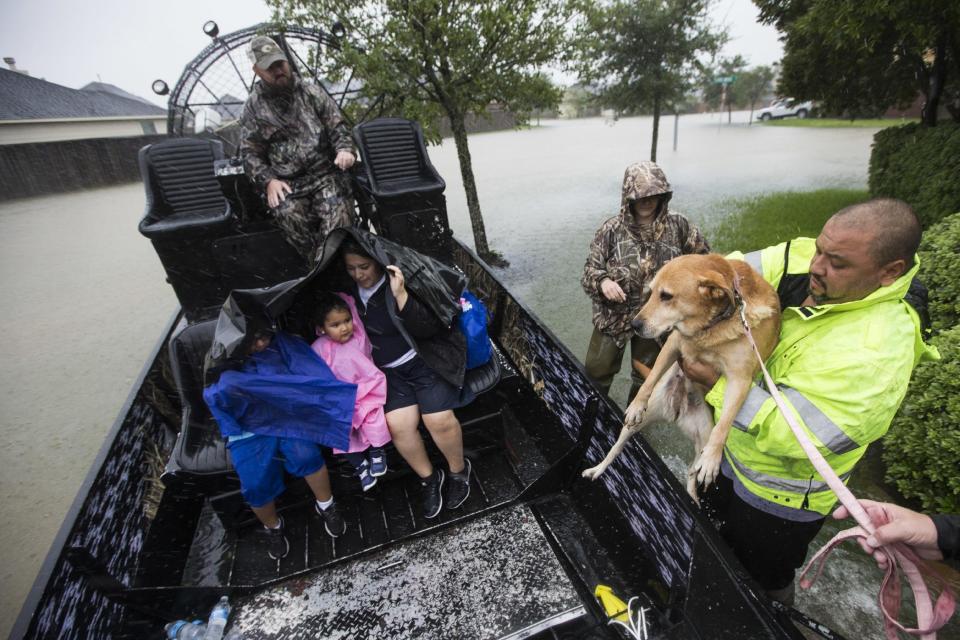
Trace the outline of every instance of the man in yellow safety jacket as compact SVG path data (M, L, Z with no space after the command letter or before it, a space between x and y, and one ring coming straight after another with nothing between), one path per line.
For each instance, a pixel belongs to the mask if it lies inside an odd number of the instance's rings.
M920 226L910 206L898 200L876 199L837 211L827 222L817 239L803 238L751 253L730 255L745 260L778 290L784 312L778 346L766 362L774 381L815 444L839 476L846 481L870 443L884 436L906 392L913 368L922 359L938 359L937 351L923 342L920 317L909 301L919 264L915 255L920 241ZM720 532L748 571L773 598L792 603L794 571L803 564L809 542L816 536L837 498L815 471L764 385L758 380L739 412L727 441L720 477L703 495L703 508L718 524ZM706 398L719 416L725 382L712 368L701 363L683 363L688 376L710 388Z

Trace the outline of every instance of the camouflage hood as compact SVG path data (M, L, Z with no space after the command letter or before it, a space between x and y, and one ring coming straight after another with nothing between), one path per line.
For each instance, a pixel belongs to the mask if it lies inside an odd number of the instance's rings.
M631 165L626 170L624 178L620 214L606 220L597 231L585 264L581 284L593 303L593 318L595 327L601 332L613 338L618 346L622 346L635 334L630 322L647 298L646 286L664 263L681 254L708 253L710 248L698 228L677 212L669 212L667 204L673 192L661 168L653 162L646 161ZM632 200L653 195L663 195L663 203L652 224L642 225L635 221L631 207ZM606 278L618 284L626 295L626 300L621 302L605 299L601 285Z
M631 203L636 200L650 196L663 195L663 201L657 216L657 220L661 220L667 213L669 200L672 196L672 189L663 171L654 161L643 161L631 165L626 168L623 181L620 214L624 221L631 225L633 221Z

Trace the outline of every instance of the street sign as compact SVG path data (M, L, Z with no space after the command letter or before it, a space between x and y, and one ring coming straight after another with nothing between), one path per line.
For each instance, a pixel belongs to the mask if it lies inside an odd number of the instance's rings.
M719 84L730 84L737 78L734 74L729 76L720 76L714 79L714 83Z

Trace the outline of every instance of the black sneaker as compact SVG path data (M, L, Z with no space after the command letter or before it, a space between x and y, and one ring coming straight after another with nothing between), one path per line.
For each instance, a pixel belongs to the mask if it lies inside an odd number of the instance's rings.
M461 506L470 494L470 477L472 469L471 463L469 459L464 459L465 465L464 470L460 473L450 473L445 498L448 509L455 509Z
M315 509L320 516L324 523L325 529L331 537L336 538L343 534L346 530L346 523L342 516L339 512L335 503L326 509L321 509L318 503L315 501Z
M279 526L275 529L271 529L264 526L262 529L266 542L268 556L275 561L284 558L289 552L290 546L284 532L284 525L282 517L278 517L279 521Z
M424 517L428 519L436 517L441 511L443 504L443 487L445 475L442 469L435 469L433 474L428 478L420 480L422 491L423 507Z

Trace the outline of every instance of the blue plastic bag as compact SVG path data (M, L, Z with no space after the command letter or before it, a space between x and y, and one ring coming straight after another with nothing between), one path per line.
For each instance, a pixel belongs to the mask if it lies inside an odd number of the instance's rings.
M466 369L472 369L481 366L489 361L492 355L492 349L487 330L487 312L483 303L473 294L465 289L459 298L462 311L459 317L460 327L466 339L467 347L467 358Z

